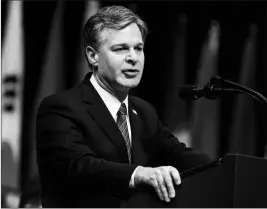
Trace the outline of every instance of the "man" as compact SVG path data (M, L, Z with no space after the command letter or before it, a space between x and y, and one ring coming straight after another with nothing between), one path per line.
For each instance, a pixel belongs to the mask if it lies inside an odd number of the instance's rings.
M179 172L207 162L206 156L195 154L169 132L160 122L156 112L152 105L141 99L129 95L129 90L137 86L141 79L144 65L144 45L147 32L147 26L138 16L131 11L121 6L112 6L103 8L86 22L84 29L84 38L86 57L94 73L88 73L80 85L64 92L45 98L40 105L37 116L37 158L43 195L42 200L43 207L119 207L131 194L137 188L147 185L148 187L153 188L160 199L167 202L175 197L175 187L181 183Z

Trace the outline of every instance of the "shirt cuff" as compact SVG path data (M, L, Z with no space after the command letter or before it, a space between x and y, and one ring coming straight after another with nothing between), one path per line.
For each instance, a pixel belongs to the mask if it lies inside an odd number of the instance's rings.
M134 171L132 174L129 185L130 188L135 188L134 179L136 172L137 171L139 167L140 167L142 166L138 166Z

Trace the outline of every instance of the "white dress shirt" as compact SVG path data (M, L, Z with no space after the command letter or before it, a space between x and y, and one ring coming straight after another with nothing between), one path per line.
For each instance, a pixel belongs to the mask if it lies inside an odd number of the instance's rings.
M121 102L113 95L100 86L97 81L94 74L91 75L90 81L93 86L96 90L104 102L110 113L115 121L116 123L117 119L117 113L121 105ZM128 106L128 94L127 96L123 102L124 103L125 103L127 110L127 115L126 117L129 135L130 141L132 145L131 127L130 124ZM138 166L134 171L131 177L131 179L129 185L132 188L134 188L134 177L137 170L140 166Z

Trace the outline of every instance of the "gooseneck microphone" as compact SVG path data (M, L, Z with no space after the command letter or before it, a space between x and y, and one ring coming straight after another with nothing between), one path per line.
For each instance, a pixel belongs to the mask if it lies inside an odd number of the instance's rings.
M247 87L241 85L229 80L224 79L218 76L212 76L209 82L205 85L187 85L180 87L179 91L179 95L181 99L188 100L196 100L202 97L204 97L210 99L215 99L219 96L224 92L235 92L247 94L260 102L265 105L267 105L267 99L263 95L258 92Z
M223 90L222 89L208 83L208 84L204 86L200 85L188 85L182 86L179 90L179 97L185 100L192 100L190 99L196 100L202 97L204 97L210 99L216 99L220 94Z

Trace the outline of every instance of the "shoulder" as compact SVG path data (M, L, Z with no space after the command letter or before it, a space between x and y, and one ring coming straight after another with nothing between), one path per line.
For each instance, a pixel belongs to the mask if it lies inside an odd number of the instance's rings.
M134 110L135 108L137 112L142 114L143 115L147 117L152 117L152 116L157 118L158 117L157 114L156 110L152 104L145 100L138 97L132 96L130 96L130 101L133 108Z
M141 98L134 96L130 96L130 101L134 107L138 108L153 109L155 108L153 107L152 104L145 100Z
M51 108L64 107L76 105L73 103L77 103L77 102L82 100L82 90L81 92L80 87L79 85L70 89L60 92L58 92L43 98L40 102L39 105L39 110L45 108Z

